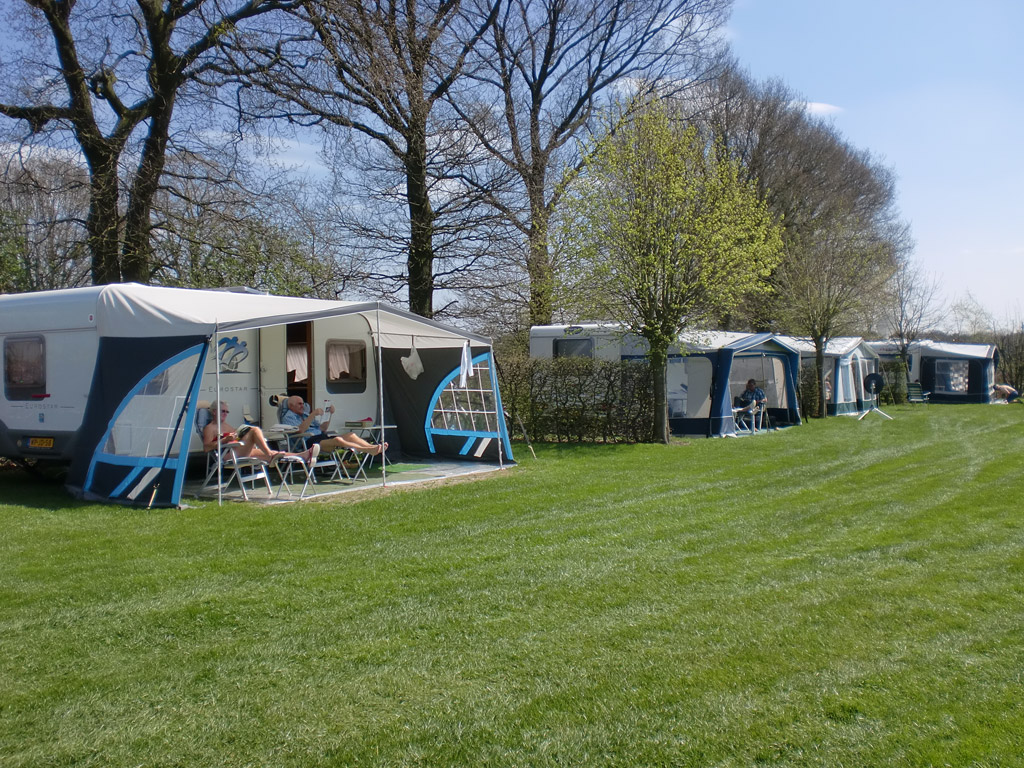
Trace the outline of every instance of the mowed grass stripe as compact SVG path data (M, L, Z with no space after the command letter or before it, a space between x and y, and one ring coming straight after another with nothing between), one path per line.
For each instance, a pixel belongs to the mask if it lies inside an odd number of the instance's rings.
M839 418L742 440L686 440L670 446L538 446L540 459L483 481L395 493L358 503L316 502L269 508L237 505L151 512L73 503L55 489L0 475L0 765L530 765L1018 765L1024 752L1022 597L1021 455L1024 411L1013 407L934 406L888 409L897 420Z

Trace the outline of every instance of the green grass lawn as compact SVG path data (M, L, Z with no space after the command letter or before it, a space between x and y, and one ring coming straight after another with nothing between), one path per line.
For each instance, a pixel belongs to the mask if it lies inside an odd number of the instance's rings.
M521 466L479 481L397 492L358 502L322 501L272 507L205 503L186 510L142 510L83 504L14 472L0 478L0 766L1024 766L1024 407L930 405L886 409L896 420L835 418L776 433L735 440L692 440L668 446L542 446L535 461L520 447Z

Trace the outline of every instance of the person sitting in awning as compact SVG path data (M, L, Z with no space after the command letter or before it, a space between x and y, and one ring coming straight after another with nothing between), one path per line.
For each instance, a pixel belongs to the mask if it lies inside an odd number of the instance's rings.
M218 435L220 445L237 442L242 444L234 450L237 457L251 457L274 464L284 456L297 456L308 464L317 457L321 449L318 445L313 445L305 451L297 453L274 451L267 442L261 429L254 425L244 425L238 428L232 426L226 421L230 411L228 403L221 401L210 406L210 419L203 431L203 446L206 451L215 450L218 446ZM220 417L219 426L217 420L218 410Z
M389 443L373 444L352 432L341 435L332 434L326 430L335 411L334 405L329 406L329 413L324 421L320 421L319 417L324 415L324 410L319 408L306 412L307 408L302 397L296 395L288 398L286 410L282 418L282 423L295 428L298 433L308 433L306 440L307 444L319 444L322 450L331 452L346 448L372 455L378 455L387 449Z

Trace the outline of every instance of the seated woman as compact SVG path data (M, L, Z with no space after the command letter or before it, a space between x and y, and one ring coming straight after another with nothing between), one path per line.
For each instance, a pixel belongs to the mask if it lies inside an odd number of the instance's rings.
M221 443L239 442L243 445L235 450L238 457L251 457L274 464L284 456L300 457L306 463L314 462L320 451L320 447L316 445L301 453L290 453L271 449L259 427L252 425L247 425L237 429L229 424L226 419L230 408L225 401L211 403L210 409L210 420L203 431L203 446L205 451L216 450L218 443L218 433ZM217 420L218 410L221 418L219 434Z

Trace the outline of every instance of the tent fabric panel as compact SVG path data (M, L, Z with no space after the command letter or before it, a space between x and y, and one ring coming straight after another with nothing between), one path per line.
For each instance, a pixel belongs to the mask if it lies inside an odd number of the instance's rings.
M426 456L437 455L459 459L474 458L492 460L499 458L496 435L500 434L504 440L503 457L511 460L497 383L492 364L490 385L494 392L497 423L493 432L485 429L436 431L433 441L427 430L438 393L459 376L462 360L462 348L420 348L417 336L417 348L424 371L412 380L402 364L402 358L408 356L409 349L382 349L381 354L385 399L386 423L396 424L402 452L412 456ZM486 360L493 363L489 347L472 347L471 354L474 361ZM472 446L466 447L470 438L478 442L489 439L491 443L480 456Z
M112 492L125 484L134 467L156 465L163 457L150 456L146 457L117 454L111 461L96 461L97 457L107 453L115 420L129 398L151 381L155 372L194 354L197 368L189 383L193 389L198 386L198 371L202 370L208 340L200 335L148 339L109 337L101 338L83 421L78 433L75 452L69 470L67 488L76 496L93 499L125 501L113 497ZM152 503L156 506L177 505L180 485L174 473L184 471L188 441L178 438L177 443L181 449L181 456L169 456L166 464L168 475L161 471L158 479L159 491ZM181 410L190 399L187 386L178 395ZM190 428L185 415L175 421L179 430Z
M460 436L467 439L460 454L469 454L472 440L479 439L479 445L473 453L474 458L501 459L503 454L511 460L512 454L502 409L496 371L490 349L481 354L472 354L467 345L460 358L460 365L442 380L432 395L424 427L429 449L435 451L434 439L438 436Z
M414 456L427 456L431 454L423 428L433 394L443 378L454 368L458 368L461 357L461 350L449 349L428 349L418 350L424 370L416 379L410 378L402 364L401 358L408 355L408 350L382 349L381 353L382 375L385 397L385 422L397 425L402 453Z
M718 354L718 362L713 380L713 390L711 414L708 435L718 437L736 434L735 421L732 410L732 397L729 387L731 377L734 354L733 350L723 347Z

